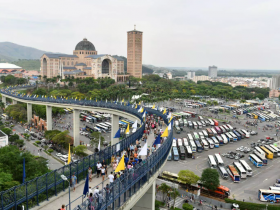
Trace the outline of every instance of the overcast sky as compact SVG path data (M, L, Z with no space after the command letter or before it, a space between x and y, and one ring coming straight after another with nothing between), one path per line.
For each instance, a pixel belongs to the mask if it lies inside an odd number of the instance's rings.
M85 37L94 44L99 54L114 54L127 56L127 31L132 30L135 23L137 30L144 31L143 38L143 63L159 66L194 67L207 67L212 64L222 68L257 69L280 69L280 21L279 17L280 11L280 0L137 0L50 0L46 1L34 0L0 0L0 42L7 41L48 51L72 54L76 44Z

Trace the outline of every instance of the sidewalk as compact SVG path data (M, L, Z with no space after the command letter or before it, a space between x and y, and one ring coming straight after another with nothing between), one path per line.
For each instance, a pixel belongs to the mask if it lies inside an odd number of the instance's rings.
M55 196L49 199L49 201L45 201L41 203L40 202L40 206L33 207L32 210L41 210L60 209L63 204L65 205L69 204L69 191L68 189L63 192L59 193L58 196ZM99 185L99 189L103 189L109 182L108 178L106 177L105 176L105 180L102 184L102 177L97 178L95 175L90 183L89 181L89 185L94 191L94 188L98 185ZM70 194L71 198L71 201L75 200L83 194L85 180L79 182L76 186L76 189L74 193L72 188ZM148 146L152 146L153 143L155 139L153 133L149 133L151 134L148 137L147 142ZM72 209L81 204L83 199L79 198L78 200L74 201L71 205L71 209ZM112 167L108 168L108 175L111 173L112 169ZM145 143L142 140L141 143L140 141L142 148ZM162 128L165 129L165 127ZM143 159L145 159L144 156Z

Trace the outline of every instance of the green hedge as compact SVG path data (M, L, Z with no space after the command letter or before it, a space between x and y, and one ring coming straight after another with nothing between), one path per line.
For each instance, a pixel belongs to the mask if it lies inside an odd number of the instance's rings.
M50 153L51 153L55 150L51 149L46 150Z
M240 201L228 199L229 198L225 198L225 201L228 203L235 203L239 204L240 209L243 210L245 209L250 210L261 210L266 209L266 203L264 204L252 203ZM274 204L276 205L273 205L269 204L267 209L270 210L278 210L280 209L280 205Z
M182 207L183 209L184 210L193 210L193 206L187 203L184 203Z
M165 205L165 203L161 201L155 200L155 210L159 210L159 206L160 207Z
M41 144L41 142L39 141L35 141L36 144Z

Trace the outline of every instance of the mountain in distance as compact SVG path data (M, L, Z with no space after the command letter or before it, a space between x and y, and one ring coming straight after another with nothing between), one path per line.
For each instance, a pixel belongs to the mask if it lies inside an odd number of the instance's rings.
M15 61L21 59L40 59L40 58L46 51L39 50L35 48L29 47L24 46L9 42L0 42L0 61L4 61L8 62Z

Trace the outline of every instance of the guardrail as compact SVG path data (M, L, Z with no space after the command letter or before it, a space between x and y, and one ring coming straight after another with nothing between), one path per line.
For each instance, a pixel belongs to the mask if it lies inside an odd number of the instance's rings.
M25 205L27 209L39 204L39 203L49 199L51 197L68 188L68 183L64 181L59 176L63 174L69 179L73 173L77 176L78 182L86 178L88 167L92 167L94 173L97 162L104 160L110 164L112 155L120 155L121 152L131 144L142 137L144 130L144 126L142 126L142 115L136 110L128 106L124 106L119 103L115 104L116 103L95 102L87 100L75 100L71 99L67 100L50 98L35 98L24 96L15 92L12 92L12 88L1 89L0 93L20 99L32 101L39 101L66 104L74 104L84 106L91 106L112 109L130 113L138 117L141 121L141 127L137 131L121 141L117 144L106 148L100 151L98 155L94 154L84 158L74 163L69 164L58 169L14 187L5 191L0 192L1 203L0 208L2 210L7 210L12 208L16 209L19 204ZM119 150L117 152L117 145L120 144ZM25 88L19 86L16 88ZM28 88L30 86L24 86Z
M94 206L94 210L103 210L109 207L113 210L120 207L122 205L132 196L145 184L149 181L150 177L154 175L165 162L169 153L173 138L173 130L171 130L167 138L160 147L145 160L135 165L134 168L128 171L124 171L124 175L119 178L109 185L109 183L104 189L103 182L97 186L103 186L100 189L103 195L98 197L91 202L87 199L72 210L83 210L92 209L88 207ZM146 111L151 114L155 114L163 118L166 124L168 124L168 120L166 119L166 115L164 115L160 112L146 107ZM83 198L82 194L78 199ZM67 210L69 205L67 205L66 208ZM76 201L76 200L72 201L71 203Z

